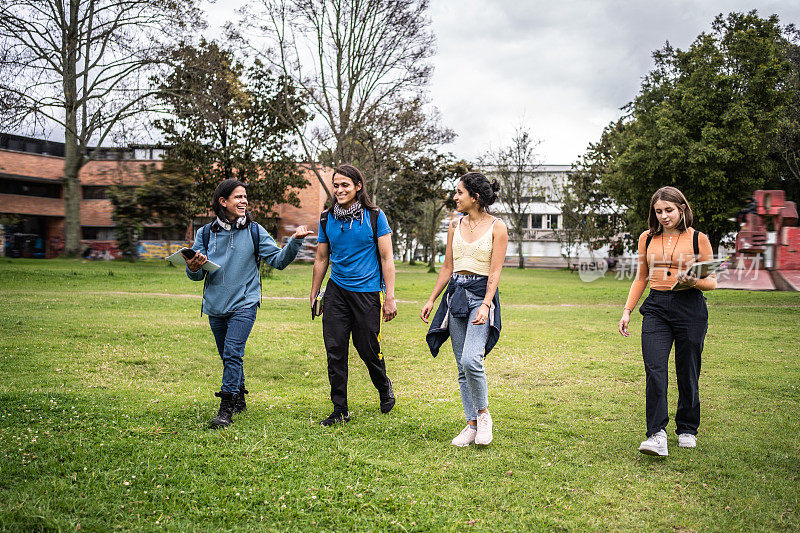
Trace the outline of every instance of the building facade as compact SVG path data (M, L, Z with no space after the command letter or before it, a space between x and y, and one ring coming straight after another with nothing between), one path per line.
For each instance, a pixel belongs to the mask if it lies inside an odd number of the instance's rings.
M56 257L64 246L65 208L63 180L64 174L64 144L14 135L0 134L0 243L0 255L16 257ZM159 165L165 149L155 146L131 146L125 148L95 149L94 159L84 165L79 174L81 186L81 242L84 247L108 255L117 255L111 202L107 194L110 186L137 186L143 184L147 165ZM299 193L302 207L280 205L276 207L278 239L291 234L297 225L305 224L317 229L319 213L327 200L327 194L310 168L305 168L304 173L309 185ZM183 244L194 235L175 234L156 224L147 224L143 231L140 252L143 257L163 257L162 253ZM330 185L332 170L323 169L323 177ZM200 217L195 223L200 226L206 220Z
M529 173L531 196L524 198L523 210L525 214L525 222L522 230L523 236L522 253L528 266L551 267L567 266L562 254L562 247L559 236L563 223L562 209L558 201L557 191L565 185L571 165L550 165L544 164L530 167ZM516 263L520 252L510 224L509 206L500 201L493 206L493 211L509 225L510 234L507 255L507 264ZM488 166L480 169L490 180L498 178L496 169Z

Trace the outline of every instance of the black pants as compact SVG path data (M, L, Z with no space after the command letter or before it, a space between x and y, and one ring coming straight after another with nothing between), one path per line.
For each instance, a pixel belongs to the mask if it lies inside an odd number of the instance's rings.
M324 340L327 353L328 373L331 390L331 397L335 411L344 412L348 410L347 398L348 356L351 332L354 346L367 367L373 384L380 393L389 387L389 380L386 374L385 364L380 346L381 305L380 292L356 292L345 290L329 280L324 297L324 310L322 319Z
M708 313L705 298L698 289L689 289L682 291L664 291L652 290L639 310L643 316L642 329L642 350L646 375L646 416L648 437L665 428L669 422L667 396L669 355L674 342L675 348L675 360L678 388L678 405L676 415L676 433L697 434L700 420L700 409L698 381L701 367L701 356L708 324Z

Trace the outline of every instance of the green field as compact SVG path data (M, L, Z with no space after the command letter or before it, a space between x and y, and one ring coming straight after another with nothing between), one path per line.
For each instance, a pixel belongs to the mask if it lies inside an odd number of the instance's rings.
M448 442L464 426L450 344L433 360L424 341L426 328L417 315L436 278L420 267L397 264L398 318L383 328L383 349L398 401L390 415L380 415L377 395L358 356L351 351L350 392L351 423L324 429L315 422L330 412L320 320L310 321L306 298L310 286L311 266L294 265L263 280L264 300L245 355L249 408L228 430L207 430L207 422L216 412L221 366L206 317L199 317L201 285L161 263L0 260L0 530L250 530L311 531L622 530L669 531L800 530L800 293L715 292L708 295L710 322L701 375L702 422L696 450L678 449L671 423L669 458L651 458L635 451L644 434L644 374L638 337L642 317L635 312L628 340L615 331L630 282L609 278L585 284L570 272L504 270L501 288L504 333L486 362L496 439L489 448L453 448ZM677 400L673 367L670 386L671 417Z

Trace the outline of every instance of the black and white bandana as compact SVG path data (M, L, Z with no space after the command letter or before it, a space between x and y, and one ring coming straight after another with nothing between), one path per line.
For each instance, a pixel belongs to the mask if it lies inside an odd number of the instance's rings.
M349 208L345 209L341 207L338 203L335 203L333 207L333 214L335 218L343 223L350 222L352 226L353 221L357 219L361 219L363 212L361 203L356 199Z

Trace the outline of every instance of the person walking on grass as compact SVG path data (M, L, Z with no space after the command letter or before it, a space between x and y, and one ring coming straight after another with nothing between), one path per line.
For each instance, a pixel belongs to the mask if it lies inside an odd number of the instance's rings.
M454 196L457 210L465 215L450 224L444 262L429 298L421 310L421 319L427 323L436 299L446 287L446 295L442 299L428 331L426 340L434 358L445 341L450 336L458 371L458 379L463 408L467 425L450 443L462 447L472 444L487 445L493 440L493 424L489 409L487 382L483 360L497 342L501 328L500 308L498 287L508 242L507 228L501 220L489 214L488 207L495 202L499 186L495 180L491 182L480 173L470 172L460 179Z
M669 355L674 342L678 393L678 403L675 421L679 447L694 448L700 420L699 379L702 352L708 325L708 313L705 298L701 292L716 289L716 278L712 275L703 279L688 276L685 269L697 260L704 261L713 259L713 251L708 237L692 228L693 214L690 205L682 193L674 187L661 187L651 198L649 213L649 229L641 234L638 241L638 270L617 328L624 337L629 337L630 314L637 304L649 281L650 293L640 308L643 315L641 341L646 378L646 408L647 438L639 447L639 451L647 455L668 456L666 427L669 421L667 396Z
M354 347L367 367L372 383L378 391L381 413L387 413L396 405L392 383L387 376L385 362L381 349L381 313L387 323L397 315L397 308L394 295L395 275L390 228L385 215L369 198L360 171L354 166L345 164L335 169L333 176L333 206L321 214L317 249L315 259L310 297L312 308L330 263L331 273L324 295L322 323L333 412L319 423L324 426L347 422L350 418L347 393L349 343L351 336Z
M265 229L254 221L247 209L248 204L245 184L235 179L227 179L219 184L213 194L211 205L217 219L198 230L192 249L197 252L187 263L186 274L193 281L205 281L201 311L207 315L223 365L221 390L214 395L221 399L218 414L209 423L217 429L232 424L232 415L246 410L246 393L243 360L246 343L254 323L261 296L259 270L260 262L263 258L274 268L283 269L294 259L305 237L311 233L305 226L298 226L289 243L281 250ZM221 267L210 274L201 266L209 260Z

